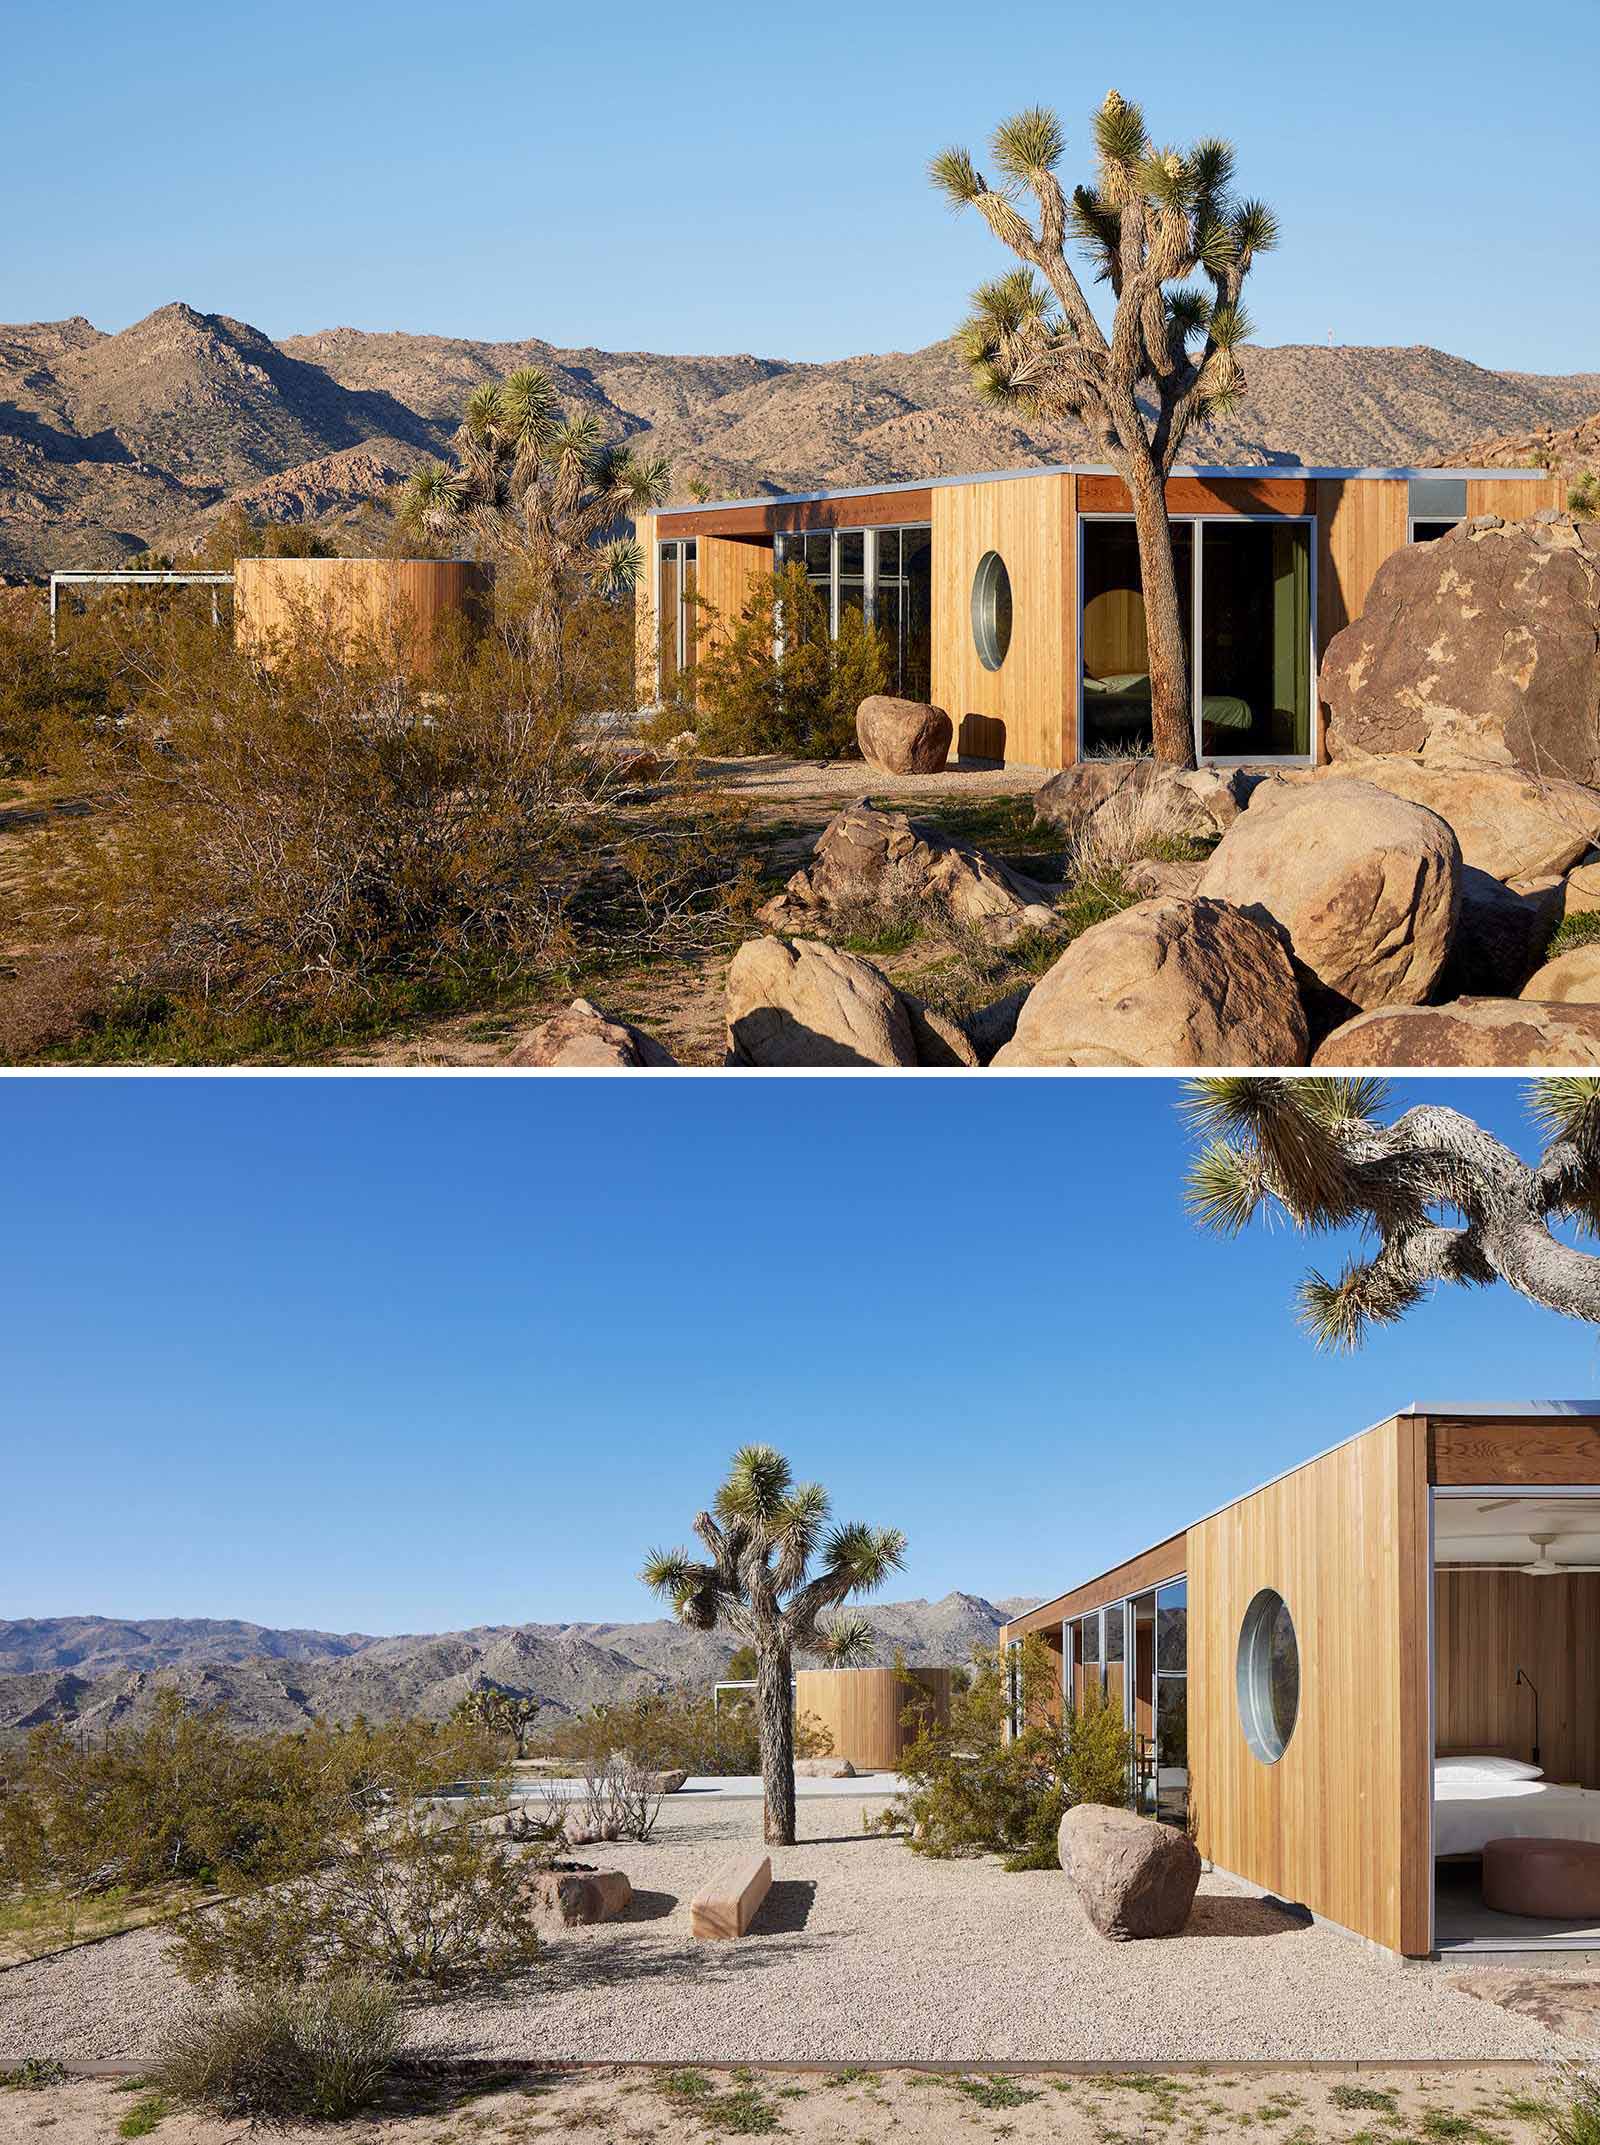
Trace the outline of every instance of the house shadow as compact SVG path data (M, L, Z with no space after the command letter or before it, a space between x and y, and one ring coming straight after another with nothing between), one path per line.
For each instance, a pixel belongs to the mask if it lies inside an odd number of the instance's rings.
M1191 1938L1225 1938L1285 1936L1304 1932L1314 1925L1310 1911L1270 1896L1248 1896L1205 1894L1196 1897L1182 1935Z

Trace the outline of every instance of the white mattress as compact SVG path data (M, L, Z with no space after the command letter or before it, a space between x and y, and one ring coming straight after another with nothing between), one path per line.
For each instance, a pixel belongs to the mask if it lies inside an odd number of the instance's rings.
M1516 1837L1559 1838L1600 1842L1600 1792L1543 1781L1467 1778L1441 1770L1435 1773L1434 1855L1477 1854L1490 1839Z

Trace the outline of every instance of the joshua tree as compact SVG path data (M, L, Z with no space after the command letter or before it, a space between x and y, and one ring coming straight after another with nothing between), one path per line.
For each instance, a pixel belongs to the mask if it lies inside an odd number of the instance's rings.
M846 1667L871 1656L872 1628L860 1615L820 1621L853 1595L874 1592L903 1561L905 1538L898 1529L871 1529L857 1522L826 1529L830 1502L821 1484L795 1484L788 1462L770 1446L750 1445L737 1451L711 1511L700 1512L692 1526L708 1557L697 1562L686 1549L650 1552L641 1575L645 1584L670 1601L679 1620L699 1630L729 1627L755 1648L758 1725L764 1785L764 1835L769 1844L795 1843L792 1660L798 1650Z
M1378 1243L1371 1257L1349 1259L1335 1281L1312 1269L1299 1288L1301 1319L1319 1345L1355 1349L1370 1325L1396 1322L1420 1301L1433 1281L1483 1286L1499 1280L1544 1307L1600 1325L1600 1255L1565 1244L1553 1231L1559 1221L1576 1222L1585 1234L1600 1232L1600 1078L1556 1076L1531 1085L1527 1108L1543 1140L1539 1159L1529 1165L1472 1119L1449 1107L1422 1104L1383 1124L1386 1084L1370 1077L1290 1079L1238 1075L1192 1082L1183 1108L1207 1141L1191 1167L1187 1194L1190 1213L1205 1227L1235 1235L1259 1214L1283 1214L1303 1235L1358 1225Z
M1189 428L1234 408L1245 387L1237 350L1251 330L1240 303L1241 288L1256 256L1276 244L1277 223L1265 204L1232 196L1233 150L1222 140L1205 139L1186 150L1153 147L1140 109L1111 90L1093 120L1097 168L1094 184L1075 187L1069 200L1055 172L1066 145L1060 118L1046 107L1025 110L996 129L991 146L1003 183L991 188L963 147L936 156L929 174L957 207L975 205L996 235L1025 265L979 289L957 340L979 392L991 404L1085 424L1129 489L1137 535L1149 650L1154 748L1159 760L1182 767L1194 764L1187 659L1164 489ZM1066 255L1072 242L1083 249L1116 301L1112 330L1105 334ZM1016 204L1025 188L1038 204L1037 228Z
M536 1698L511 1692L490 1683L476 1687L460 1701L457 1711L461 1717L498 1735L504 1735L514 1740L518 1759L525 1758L527 1741L540 1707Z
M619 524L663 503L670 474L664 458L637 459L627 447L607 441L593 413L567 418L549 375L531 366L474 390L454 439L455 467L427 461L414 471L400 491L400 527L432 541L470 541L485 556L509 559L524 571L532 645L560 675L562 621L575 598L584 590L613 595L632 588L645 562L637 540L617 533Z

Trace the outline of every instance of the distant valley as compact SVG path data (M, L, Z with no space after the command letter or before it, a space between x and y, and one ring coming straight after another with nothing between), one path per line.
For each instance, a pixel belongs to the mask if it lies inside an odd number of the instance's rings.
M292 1729L314 1718L445 1717L471 1686L484 1680L537 1697L551 1719L577 1714L595 1703L687 1682L706 1688L724 1671L735 1641L726 1635L698 1633L667 1619L630 1623L531 1624L481 1627L443 1634L377 1637L204 1619L133 1620L86 1616L0 1621L0 1736L13 1738L50 1721L92 1732L145 1717L160 1690L175 1689L192 1708L224 1705L241 1729ZM1001 1623L1032 1603L953 1592L938 1600L867 1606L885 1663L900 1649L910 1664L965 1663L976 1645L991 1643Z
M275 342L247 323L172 303L114 335L82 319L0 326L0 575L35 578L53 565L113 565L145 547L190 548L233 505L260 521L309 522L362 537L369 501L446 443L472 387L528 363L548 369L570 410L593 410L613 434L669 456L679 497L696 481L719 497L901 479L1087 457L1089 444L1067 428L1014 425L979 405L949 343L817 364L751 356L676 356L337 328ZM1507 462L1600 412L1600 373L1553 376L1496 372L1431 348L1281 346L1248 351L1249 396L1237 416L1194 439L1191 458L1228 463L1424 464L1460 457L1469 444L1487 460Z

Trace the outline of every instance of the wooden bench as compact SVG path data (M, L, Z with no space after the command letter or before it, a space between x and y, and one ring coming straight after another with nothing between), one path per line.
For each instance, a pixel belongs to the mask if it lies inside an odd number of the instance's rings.
M737 1856L721 1866L702 1890L691 1900L691 1932L694 1937L718 1939L738 1938L747 1932L770 1887L772 1876L769 1856Z

